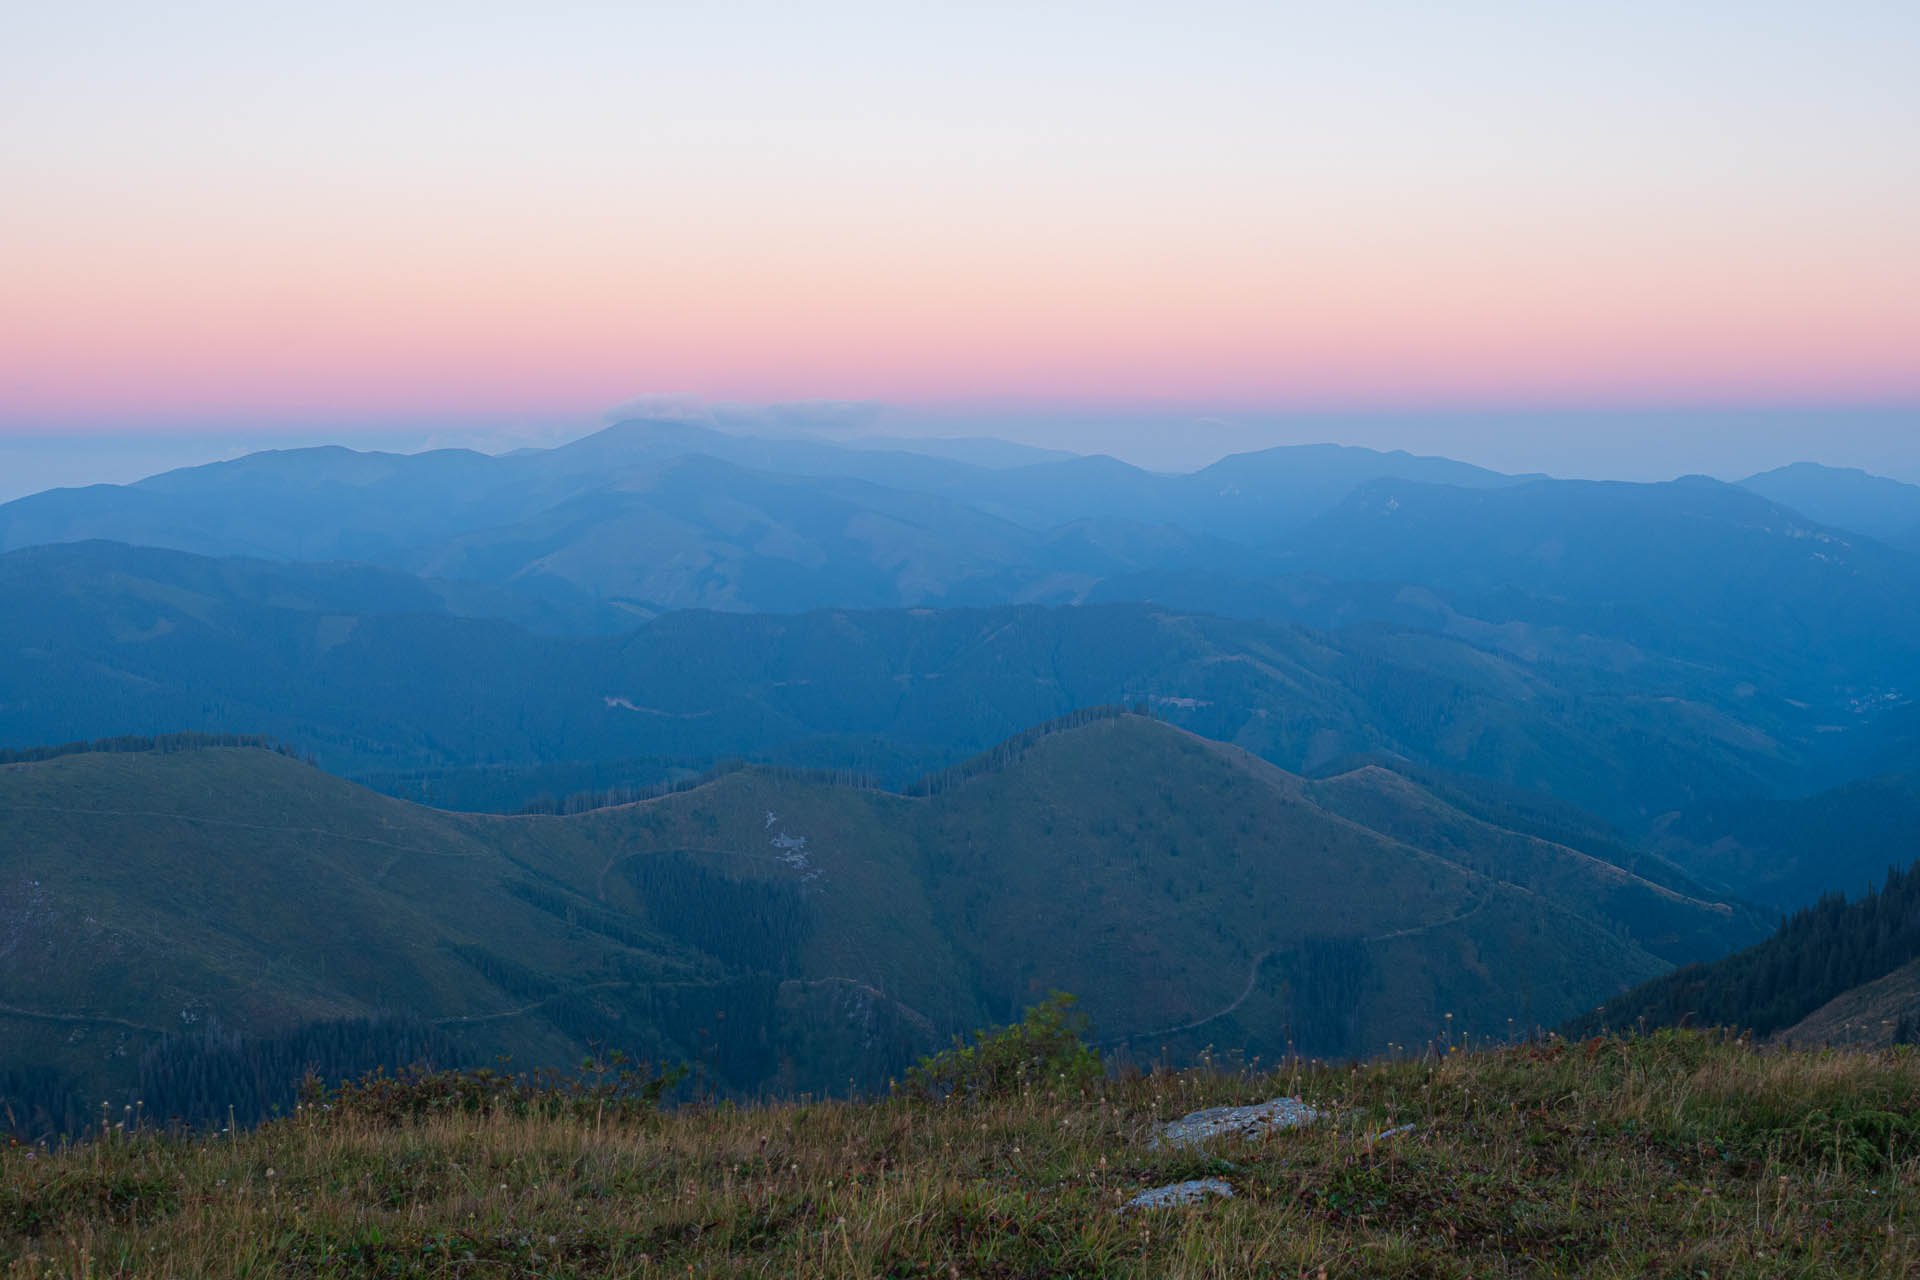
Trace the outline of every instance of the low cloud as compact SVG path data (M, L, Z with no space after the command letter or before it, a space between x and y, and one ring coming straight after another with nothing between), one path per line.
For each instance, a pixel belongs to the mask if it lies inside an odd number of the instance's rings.
M700 397L691 394L658 393L640 396L608 409L603 416L608 423L636 420L651 420L695 422L705 425L711 421L711 409Z
M641 420L689 423L735 434L770 436L799 435L851 438L871 432L888 410L880 401L813 400L756 405L727 402L708 402L695 395L664 393L640 396L608 410L605 416L608 422Z

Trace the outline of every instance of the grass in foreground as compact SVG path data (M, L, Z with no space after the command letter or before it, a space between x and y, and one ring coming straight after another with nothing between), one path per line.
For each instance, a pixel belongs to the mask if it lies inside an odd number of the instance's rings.
M499 1108L398 1119L348 1107L312 1109L231 1139L121 1135L56 1152L16 1148L0 1154L0 1260L12 1276L486 1276L651 1275L996 1276L1495 1275L1678 1276L1920 1274L1920 1058L1908 1052L1772 1052L1702 1034L1664 1033L1649 1038L1535 1045L1404 1062L1247 1075L1194 1071L1098 1082L1060 1097L1030 1088L1010 1097L925 1103L907 1099L530 1116ZM1148 1151L1150 1125L1198 1108L1297 1093L1341 1121L1195 1152ZM1121 1214L1121 1202L1145 1187L1209 1175L1229 1179L1238 1197L1183 1209ZM1365 1135L1408 1122L1414 1133L1374 1143Z

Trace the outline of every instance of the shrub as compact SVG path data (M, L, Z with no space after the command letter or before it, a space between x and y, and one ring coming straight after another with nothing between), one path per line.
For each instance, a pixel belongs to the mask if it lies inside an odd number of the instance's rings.
M1049 1092L1067 1092L1081 1089L1103 1077L1103 1068L1097 1052L1081 1042L1087 1019L1072 1010L1077 998L1065 992L1053 992L1046 1001L1029 1008L1020 1024L977 1031L971 1046L956 1037L953 1048L924 1059L909 1072L902 1091L908 1096L928 1102L957 1097L976 1100L1007 1096L1029 1088Z

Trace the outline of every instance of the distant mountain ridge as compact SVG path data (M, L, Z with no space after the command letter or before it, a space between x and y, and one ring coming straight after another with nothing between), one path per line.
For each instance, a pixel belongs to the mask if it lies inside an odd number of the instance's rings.
M1506 483L1505 476L1448 460L1335 446L1290 447L1234 456L1188 476L1160 476L1105 457L1055 457L997 468L900 448L841 447L820 440L741 437L684 422L648 419L621 423L564 446L496 457L452 449L416 455L362 454L337 447L265 452L235 460L168 472L131 485L54 490L0 505L0 551L35 544L101 538L216 555L246 555L293 559L359 559L399 567L456 538L507 528L611 487L631 489L680 459L707 457L740 470L707 472L693 494L727 501L727 480L765 485L771 479L860 481L904 494L930 495L1039 532L1083 519L1124 519L1143 524L1177 524L1193 535L1256 542L1309 518L1366 478L1389 475L1473 485Z
M1441 593L1463 611L1494 623L1517 620L1615 637L1647 650L1730 663L1745 662L1775 680L1904 684L1920 666L1920 560L1867 538L1842 533L1751 492L1701 476L1662 484L1544 480L1484 491L1383 479L1369 483L1287 540L1281 564L1343 579L1416 583Z
M1740 486L1836 528L1858 532L1909 550L1920 551L1920 487L1853 468L1836 468L1810 462L1798 462L1740 480Z
M493 459L480 454L364 455L338 449L268 454L158 476L133 486L52 492L0 506L0 546L100 537L211 554L299 560L350 559L494 590L485 612L550 629L610 630L684 607L763 612L1162 599L1180 608L1295 618L1337 627L1384 620L1481 634L1480 642L1534 652L1547 628L1588 656L1605 646L1730 667L1756 662L1748 682L1805 702L1848 701L1909 688L1920 665L1920 635L1904 623L1920 606L1920 558L1820 523L1747 490L1698 477L1660 485L1511 478L1446 460L1312 445L1233 456L1189 476L1157 476L1100 456L991 469L921 455L732 436L685 423L645 421L618 425L562 448ZM1362 584L1326 591L1311 580Z
M0 745L188 729L275 733L346 772L644 757L705 762L728 754L870 770L899 782L1075 706L1144 699L1181 725L1300 771L1356 754L1385 753L1559 797L1637 832L1669 811L1711 802L1733 812L1793 787L1841 735L1815 733L1814 711L1721 685L1695 667L1640 657L1623 673L1606 650L1586 659L1545 629L1529 635L1550 661L1489 648L1485 636L1370 624L1328 633L1270 620L1198 616L1151 604L770 614L670 613L619 636L545 637L493 618L458 616L471 602L401 575L355 567L217 561L112 543L32 548L0 556L0 649L16 657L0 670Z
M1297 616L1300 576L1414 588L1440 611L1494 626L1550 627L1662 654L1727 664L1754 653L1762 676L1803 701L1906 687L1920 657L1908 619L1920 603L1920 559L1759 496L1767 488L1819 495L1809 479L1913 499L1920 489L1826 468L1790 468L1732 487L1699 477L1653 485L1511 477L1444 459L1334 446L1299 446L1235 455L1187 476L1156 475L1098 455L990 468L923 454L731 435L691 423L649 419L622 423L560 448L498 457L455 451L399 456L330 449L272 452L153 477L134 485L52 491L0 506L0 548L101 538L209 554L304 561L350 559L503 592L485 610L548 629L610 630L684 607L784 613L819 607L957 606L1161 598L1185 608ZM1408 596L1347 591L1329 625L1409 617ZM1836 520L1868 506L1828 500Z
M1798 795L1746 806L1731 814L1694 814L1665 828L1658 843L1666 855L1713 883L1742 885L1742 892L1754 900L1786 908L1802 905L1831 890L1858 896L1878 885L1889 870L1920 854L1920 773L1881 773L1807 796Z
M1103 456L1040 458L963 441L946 456L801 438L751 438L658 418L621 423L563 447L495 457L460 450L398 456L329 449L270 452L121 485L51 491L0 509L0 703L0 744L180 729L275 733L337 768L426 799L436 773L464 803L515 807L541 790L651 784L733 755L910 778L1073 706L1140 697L1184 726L1298 771L1365 756L1530 791L1593 813L1709 881L1787 905L1859 871L1857 860L1765 855L1741 819L1840 785L1916 768L1920 557L1808 515L1747 488L1695 477L1658 485L1507 476L1450 460L1323 445L1240 453L1188 475L1158 475ZM1893 496L1874 477L1788 469Z
M859 480L903 492L929 494L1038 531L1088 518L1120 518L1260 546L1329 511L1360 486L1385 479L1491 490L1545 478L1507 475L1448 459L1335 445L1285 446L1232 455L1189 474L1151 473L1107 457L1072 455L987 439L874 438L838 444L817 438L744 436L669 417L626 420L557 448L519 450L497 457L453 449L410 455L359 453L339 447L259 452L233 461L167 472L133 484L47 491L0 505L0 550L48 542L104 538L219 555L368 559L396 565L454 537L511 525L641 471L695 455L790 478ZM1799 463L1747 478L1741 486L1832 527L1900 543L1920 535L1920 488L1855 470Z

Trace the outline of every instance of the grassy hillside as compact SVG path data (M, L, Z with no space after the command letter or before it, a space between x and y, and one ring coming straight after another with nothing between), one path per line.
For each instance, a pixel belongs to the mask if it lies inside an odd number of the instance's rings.
M1920 958L1908 962L1882 976L1844 991L1777 1035L1779 1041L1802 1046L1847 1045L1884 1047L1920 1043Z
M224 1036L274 1037L304 1026L400 1011L433 1021L474 1057L498 1051L547 1060L573 1055L579 1044L557 1018L499 1017L504 1010L602 981L666 985L713 979L714 964L634 925L625 939L571 925L530 894L509 892L527 878L498 852L434 811L389 800L280 755L225 748L155 754L74 755L0 770L0 1020L6 1025L4 1067L50 1070L91 1094L106 1087L130 1091L166 1067L157 1049L215 1048ZM503 952L512 961L490 970L490 958Z
M503 1051L526 1064L569 1061L596 1043L649 1058L693 1061L715 1088L839 1090L882 1083L931 1046L1059 987L1079 992L1102 1042L1141 1059L1218 1047L1269 1058L1292 1049L1334 1055L1378 1053L1439 1031L1491 1035L1564 1018L1680 961L1721 954L1759 934L1750 914L1658 885L1565 846L1498 830L1379 770L1312 786L1245 753L1140 716L1121 714L1039 737L927 797L906 796L751 768L655 800L561 817L452 814L382 797L275 753L243 749L76 755L0 767L0 1015L8 1068L50 1070L90 1096L160 1078L195 1047L246 1056L219 1036L282 1038L345 1022L396 1018L475 1061Z
M1344 1069L1301 1065L1252 1075L1195 1071L1113 1079L1063 1097L1038 1091L971 1105L926 1106L903 1099L682 1109L628 1120L453 1112L394 1123L357 1111L310 1111L237 1138L199 1140L127 1133L66 1151L0 1150L0 1263L21 1277L96 1275L391 1277L743 1275L1203 1277L1357 1275L1396 1277L1907 1276L1920 1269L1920 1060L1909 1053L1766 1053L1696 1035L1541 1044ZM1249 1102L1296 1093L1338 1121L1190 1151L1149 1149L1153 1124L1204 1106ZM1121 1213L1122 1203L1146 1188L1206 1176L1226 1181L1235 1195L1188 1208Z

